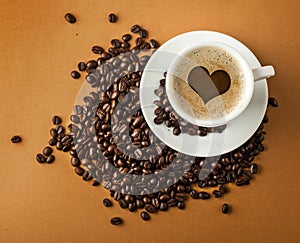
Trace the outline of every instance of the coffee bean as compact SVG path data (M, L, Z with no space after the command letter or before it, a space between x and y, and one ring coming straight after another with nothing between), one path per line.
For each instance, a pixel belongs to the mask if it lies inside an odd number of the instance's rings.
M64 17L66 21L72 24L76 22L76 19L74 15L70 13L67 13L67 15L66 13Z
M153 48L158 48L159 46L159 44L156 40L152 39L149 41L149 43L152 49Z
M86 68L90 70L95 69L98 65L97 61L93 60L89 60L86 65Z
M225 185L221 185L219 188L219 191L223 194L227 193L228 191L227 187Z
M117 39L112 39L111 42L112 46L116 48L122 47L121 46L121 42Z
M82 176L84 173L85 172L84 169L83 169L80 167L76 167L75 169L75 173L80 176Z
M157 212L157 210L154 206L150 204L146 204L145 206L145 210L150 213L152 214Z
M159 116L154 118L154 123L158 125L163 123L164 120L162 116Z
M111 207L113 205L111 201L107 198L106 197L103 201L103 205L106 207Z
M215 198L219 198L223 195L222 194L219 190L214 190L212 193L212 194Z
M141 27L137 24L133 25L131 28L131 32L133 33L137 33L141 31Z
M92 184L92 186L99 186L100 184L98 181L94 180Z
M229 213L230 208L228 204L226 203L222 205L222 213L225 214Z
M268 99L268 104L272 106L273 107L278 107L279 105L277 100L275 99L277 98L271 97Z
M82 179L85 181L90 181L92 178L91 174L87 171L86 170L82 176Z
M257 164L253 163L252 165L251 163L250 169L250 173L253 174L257 174L259 168Z
M53 115L52 120L53 125L57 125L61 124L62 120L59 116L54 116Z
M123 224L123 220L119 217L115 217L113 218L112 218L110 222L111 222L112 225L119 225Z
M74 167L78 167L82 164L81 163L78 157L72 157L71 160L71 165Z
M50 146L55 146L57 142L57 139L55 138L51 138L48 143L49 143Z
M139 33L140 37L145 38L147 38L148 34L148 32L144 29L142 29L142 31L141 29Z
M130 41L132 37L130 34L125 34L122 36L122 40L126 42Z
M74 70L71 72L71 77L74 79L79 79L81 75L80 74L78 71Z
M180 127L176 127L173 129L173 133L176 137L177 136L181 133Z
M43 149L43 154L46 156L48 156L52 154L53 150L51 147L48 146Z
M83 62L79 62L77 66L79 71L85 71L86 69L86 64Z
M102 47L98 46L93 46L92 48L92 52L95 54L100 54L104 53L104 49Z
M199 195L197 191L195 190L191 190L190 192L190 196L194 199L199 199Z
M45 163L46 162L46 158L42 153L41 155L40 153L36 155L36 160L40 163Z
M19 143L23 140L22 139L20 136L16 135L13 135L15 136L11 137L11 142L14 143Z
M108 17L109 22L111 23L115 23L116 22L118 18L117 17L114 13L110 13Z
M55 156L54 155L50 155L46 160L46 163L50 164L54 162L55 158Z
M178 202L177 206L179 210L180 209L182 210L185 209L185 203L183 202Z
M142 211L140 214L142 219L145 221L146 221L150 220L150 216L149 213L145 212L147 211Z
M210 198L210 194L204 191L200 191L202 192L199 192L199 199L201 199L206 200Z

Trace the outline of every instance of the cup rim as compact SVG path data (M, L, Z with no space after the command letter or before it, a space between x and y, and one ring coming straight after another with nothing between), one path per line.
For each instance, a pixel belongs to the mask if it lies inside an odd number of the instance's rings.
M171 62L168 68L166 78L166 93L170 104L177 114L189 122L195 125L207 127L213 127L223 125L227 123L237 117L246 109L250 102L253 94L254 86L253 72L248 63L241 53L233 47L221 42L213 41L202 41L182 49L175 57ZM211 118L207 120L200 119L193 116L188 113L179 106L176 101L174 93L176 93L172 88L172 78L174 75L176 67L180 60L188 53L198 48L202 48L204 47L215 47L223 49L228 52L236 58L239 62L243 71L244 75L248 77L245 82L247 86L246 89L247 91L245 95L247 95L243 100L240 108L236 111L228 114L223 117L215 119Z

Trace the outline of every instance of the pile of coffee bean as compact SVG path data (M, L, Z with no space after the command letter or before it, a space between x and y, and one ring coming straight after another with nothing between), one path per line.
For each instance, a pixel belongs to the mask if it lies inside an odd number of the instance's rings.
M206 136L210 133L216 132L221 134L226 127L226 125L219 126L215 127L202 127L194 125L190 123L176 113L171 106L167 97L165 85L166 79L166 73L165 71L164 76L159 83L159 88L155 89L155 93L159 98L159 100L155 100L154 103L157 107L154 112L155 116L154 119L154 123L158 125L164 123L168 128L173 127L173 133L176 137L181 133L186 133L192 136L196 135L201 136Z
M87 73L86 82L95 90L83 98L84 105L78 104L74 106L74 113L70 117L71 122L65 129L61 124L61 119L53 118L54 127L49 131L52 138L48 141L50 146L55 146L57 150L68 152L71 156L71 163L77 175L81 176L84 181L89 181L93 179L92 186L103 184L105 188L110 190L110 195L123 209L127 209L132 212L144 208L140 215L143 220L149 220L151 214L161 211L165 211L172 207L184 210L186 201L189 197L196 200L207 200L212 197L219 198L228 192L227 183L234 183L238 186L249 185L255 174L259 171L259 166L253 161L265 148L263 142L265 133L263 123L269 122L267 115L253 136L244 144L233 151L218 157L210 157L206 158L189 156L174 150L163 143L152 133L145 120L141 110L138 93L143 70L151 55L159 45L157 41L153 39L146 41L149 33L138 24L131 27L131 33L140 35L135 40L135 46L131 47L132 34L125 33L121 39L111 39L112 46L106 51L100 46L92 46L92 52L99 55L99 59L78 63L78 71ZM174 112L166 99L164 89L165 81L163 77L156 92L160 99L155 102L158 107L155 111L157 124L165 123L169 127L174 127L173 132L176 136L181 132L186 132L192 135L206 136L209 132L222 132L226 127L210 128L196 127L187 123ZM154 175L166 170L168 172L163 176L147 178L137 181L139 175ZM45 159L41 157L49 156L50 151L47 146L37 157L38 162ZM110 220L112 225L119 225L124 222L120 217L115 217ZM108 199L104 199L103 203L105 207L110 207L113 203ZM229 213L229 205L222 205L222 213ZM215 188L211 194L204 190L208 187ZM272 106L277 106L273 98L269 101Z

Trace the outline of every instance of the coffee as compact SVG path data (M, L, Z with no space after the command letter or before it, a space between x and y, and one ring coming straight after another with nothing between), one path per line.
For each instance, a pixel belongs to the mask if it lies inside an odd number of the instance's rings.
M177 92L176 103L184 110L186 110L197 118L204 120L216 119L228 116L230 114L240 109L243 102L243 98L246 92L246 77L243 75L242 68L237 59L227 51L218 47L206 46L191 51L184 55L184 58L178 62L176 69L172 78L172 82L173 89ZM204 67L209 73L211 75L218 70L226 71L230 78L230 84L229 88L226 92L207 101L207 103L194 91L188 83L189 74L194 68L199 66ZM216 92L218 91L212 82L211 86Z

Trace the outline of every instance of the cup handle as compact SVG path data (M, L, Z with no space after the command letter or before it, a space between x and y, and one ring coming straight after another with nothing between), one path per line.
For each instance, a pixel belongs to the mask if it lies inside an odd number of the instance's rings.
M269 65L267 66L265 66L257 68L252 70L253 72L254 81L257 81L263 79L269 78L275 75L275 71L273 67L274 66Z

